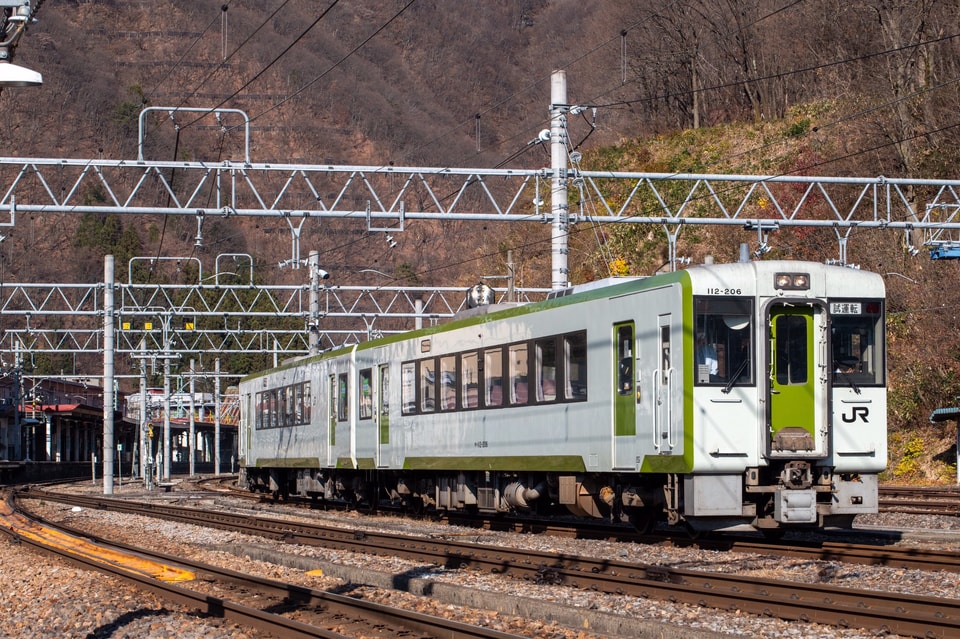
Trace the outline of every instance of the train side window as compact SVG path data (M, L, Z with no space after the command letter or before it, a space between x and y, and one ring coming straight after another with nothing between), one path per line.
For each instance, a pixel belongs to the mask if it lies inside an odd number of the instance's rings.
M508 360L510 384L509 388L510 394L510 403L513 405L523 405L528 403L528 347L526 343L512 344L508 348Z
M456 398L458 385L457 380L456 355L445 356L440 358L440 410L445 411L455 410L457 406Z
M479 384L478 386L479 377L478 356L476 352L469 352L460 354L461 384L461 404L463 408L470 409L478 407Z
M414 414L416 410L416 366L415 362L406 362L401 365L401 401L403 414Z
M359 372L359 391L358 395L359 405L359 410L358 415L359 419L371 419L373 412L372 385L372 369L364 369Z
M557 356L556 338L538 339L535 344L535 357L537 388L537 400L541 402L551 402L556 400L557 392L556 388Z
M348 397L348 376L345 372L338 376L338 410L337 415L338 421L348 421L349 417L348 408L349 408Z
M488 407L503 406L503 349L498 347L484 350L484 404Z
M312 412L312 407L311 382L305 382L302 386L302 419L304 424L308 424L311 422Z
M574 333L563 337L564 353L564 400L587 400L587 369L586 336L585 332Z
M297 421L295 417L296 405L296 401L295 386L289 386L283 389L284 401L284 413L282 425L286 427L297 425Z
M617 330L617 360L618 364L617 373L617 392L621 395L632 395L634 379L633 366L634 361L633 352L633 325L622 325Z
M273 389L269 391L268 409L266 423L266 428L273 428L278 426L277 407L278 403L277 396L277 389Z
M419 369L420 411L426 413L433 412L436 408L436 360L432 359L428 359L419 361Z

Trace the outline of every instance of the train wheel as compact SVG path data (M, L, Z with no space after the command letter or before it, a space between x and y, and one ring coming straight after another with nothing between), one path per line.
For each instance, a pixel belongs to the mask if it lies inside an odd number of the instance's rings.
M628 514L628 520L638 533L642 535L648 535L652 533L656 527L657 521L657 510L650 508L644 508L640 509L632 509Z

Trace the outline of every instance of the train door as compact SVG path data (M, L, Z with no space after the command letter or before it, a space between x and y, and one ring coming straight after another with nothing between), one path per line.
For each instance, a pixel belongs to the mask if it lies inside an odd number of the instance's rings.
M613 422L614 438L614 467L622 469L636 469L636 456L634 442L636 434L636 400L637 394L635 369L636 359L635 327L633 321L615 324L613 328L614 334L614 372L615 386L613 402L614 407Z
M819 335L818 327L822 324L822 313L812 306L775 305L771 308L769 319L770 341L768 423L770 438L768 442L768 454L773 457L790 457L799 454L826 454L825 411L817 409L824 395L825 375L818 372L826 349L825 335Z
M331 373L328 377L327 408L328 411L326 420L327 424L327 466L332 468L335 464L335 442L337 418L338 394L337 376Z
M653 380L654 394L654 421L653 446L660 455L672 455L679 454L678 444L682 435L680 426L675 423L675 417L682 418L681 414L674 415L675 411L680 412L675 400L674 385L682 381L677 378L673 359L680 354L674 354L672 347L672 314L663 314L658 317L657 338L659 365Z
M377 451L377 463L379 467L389 466L389 460L384 458L388 456L389 440L389 365L380 365L377 371L375 389L375 413L374 417L378 426Z

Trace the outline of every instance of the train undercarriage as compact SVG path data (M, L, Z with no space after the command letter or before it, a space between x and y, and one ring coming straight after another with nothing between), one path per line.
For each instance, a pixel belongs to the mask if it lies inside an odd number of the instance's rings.
M848 527L857 513L877 512L877 484L875 475L838 474L803 461L783 462L778 469L750 467L744 475L608 474L575 474L528 472L444 472L332 469L245 468L240 481L251 491L268 493L281 500L292 496L343 503L370 510L385 502L418 513L434 511L528 514L542 517L569 516L629 523L642 532L650 531L659 523L686 527L689 532L757 530L774 537L789 528Z

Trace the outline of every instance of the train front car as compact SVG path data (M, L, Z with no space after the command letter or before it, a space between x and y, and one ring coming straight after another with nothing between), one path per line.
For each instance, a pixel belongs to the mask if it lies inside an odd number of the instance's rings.
M884 315L884 286L881 276L852 269L811 263L770 261L693 268L688 271L691 281L691 331L686 337L685 414L691 459L681 487L666 491L668 519L681 519L693 530L737 530L749 526L774 535L790 527L848 526L856 514L877 512L878 475L886 465L886 411Z

